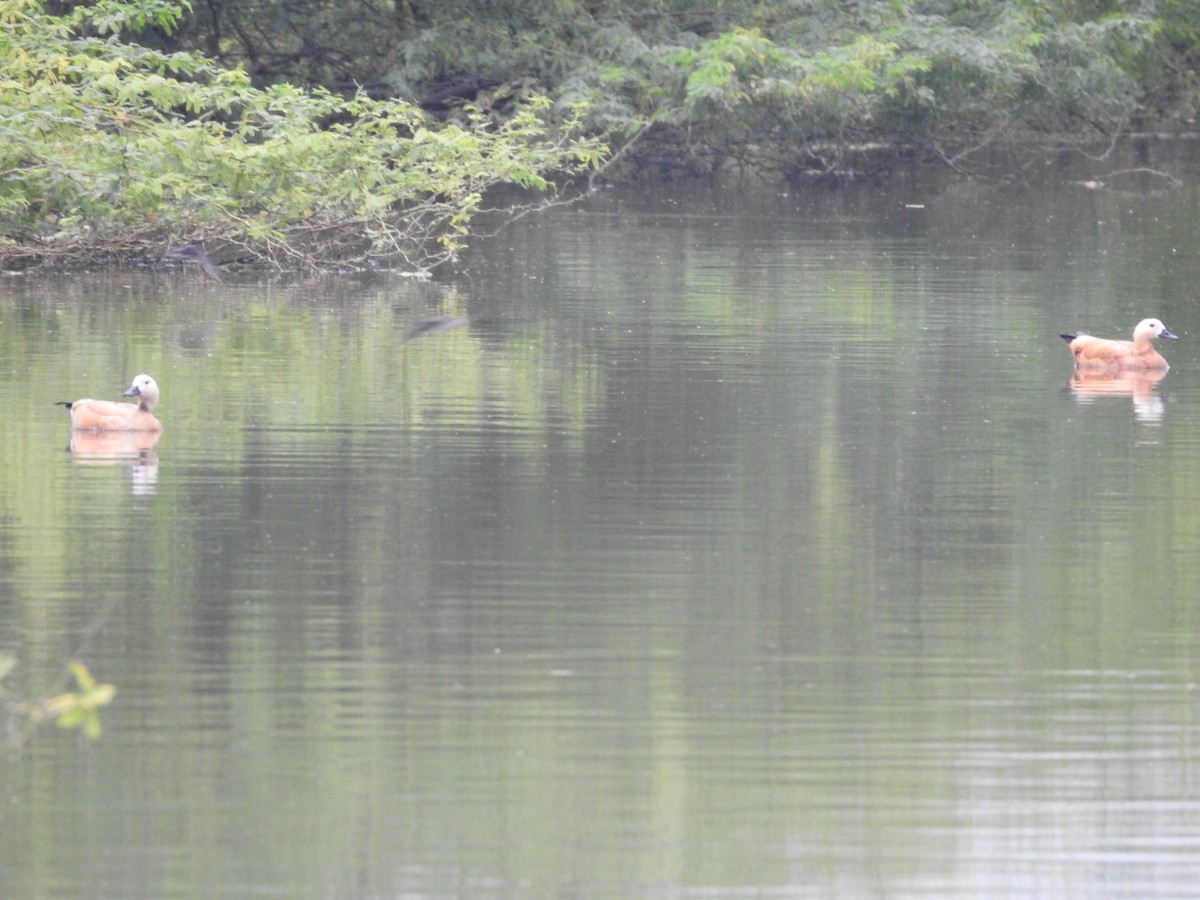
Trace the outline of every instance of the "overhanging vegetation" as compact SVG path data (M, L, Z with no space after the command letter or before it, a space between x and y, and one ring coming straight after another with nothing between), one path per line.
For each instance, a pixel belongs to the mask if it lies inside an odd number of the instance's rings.
M0 263L14 266L160 255L169 242L206 240L232 255L285 268L341 268L383 264L422 270L452 257L493 188L507 184L542 193L614 156L609 177L747 172L790 180L852 178L886 173L901 159L920 152L966 173L975 172L981 151L1011 138L1093 143L1149 127L1191 128L1199 106L1200 9L1183 0L864 0L854 3L663 0L494 0L208 0L203 6L159 0L53 4L0 0L6 70L0 78Z
M224 69L196 51L167 52L119 39L123 29L172 28L181 9L170 3L102 3L58 17L25 0L2 0L0 44L7 62L0 81L0 263L10 268L49 265L86 265L162 254L175 242L205 240L248 261L293 269L351 268L379 264L422 270L454 256L490 188L512 184L545 198L553 180L599 165L605 150L598 140L581 135L576 114L546 116L549 101L531 96L500 123L471 117L456 123L433 122L414 104L276 83L257 87L242 69Z

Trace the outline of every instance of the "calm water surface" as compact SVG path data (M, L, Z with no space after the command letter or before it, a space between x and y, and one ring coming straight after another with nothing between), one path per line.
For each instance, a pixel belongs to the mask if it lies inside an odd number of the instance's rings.
M1086 191L1049 169L1030 187L913 181L834 193L613 193L515 225L431 282L394 278L274 282L232 273L223 287L186 270L0 280L0 650L18 661L3 683L5 743L0 753L0 896L31 897L1178 897L1200 884L1200 325L1196 189ZM1162 381L1074 382L1059 330L1125 334L1145 315L1159 315L1182 339L1163 348L1173 367ZM117 396L140 370L160 380L165 433L155 446L69 445L61 399ZM46 723L29 734L16 704L65 691L71 660L118 689L96 742ZM402 343L410 326L431 314L470 316L471 325ZM1157 161L1190 182L1200 171L1182 158Z

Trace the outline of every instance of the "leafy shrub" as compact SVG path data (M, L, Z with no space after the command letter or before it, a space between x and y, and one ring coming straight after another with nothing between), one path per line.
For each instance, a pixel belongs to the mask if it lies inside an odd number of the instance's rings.
M0 0L0 50L8 62L0 81L0 258L10 265L93 262L116 256L160 254L170 241L203 240L234 247L241 256L289 268L347 267L378 263L423 268L449 258L459 248L488 189L506 184L541 192L552 187L551 177L581 172L600 163L605 150L597 140L580 137L578 112L570 109L550 123L548 99L531 98L501 123L476 118L448 124L432 122L414 105L277 84L255 88L244 70L223 70L195 51L168 53L119 40L123 28L173 27L181 13L180 5L162 0L134 4L108 0L65 16L51 16L31 0Z

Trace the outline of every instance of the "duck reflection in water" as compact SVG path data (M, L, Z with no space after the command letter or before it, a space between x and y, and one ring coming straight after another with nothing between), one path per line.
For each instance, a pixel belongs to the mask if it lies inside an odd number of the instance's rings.
M159 459L155 448L163 432L117 432L73 431L68 448L76 465L89 466L127 465L133 495L149 495L155 493L158 481Z
M1068 387L1079 403L1091 403L1102 397L1128 397L1132 399L1136 420L1150 424L1159 424L1164 416L1166 400L1155 388L1166 374L1165 370L1100 370L1076 369Z

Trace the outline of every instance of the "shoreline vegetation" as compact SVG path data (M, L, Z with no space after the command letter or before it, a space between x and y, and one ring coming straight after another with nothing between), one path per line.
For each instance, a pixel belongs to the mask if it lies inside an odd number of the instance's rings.
M997 149L1034 146L1104 159L1123 139L1155 133L1195 137L1200 95L1200 9L1185 0L1110 2L1079 0L866 0L848 5L807 2L628 2L413 0L186 2L147 0L46 3L0 0L5 71L0 78L0 268L8 271L160 264L174 246L199 242L222 260L278 270L318 272L385 268L422 273L456 257L480 212L516 217L579 195L599 181L749 177L792 185L883 178L911 160L929 161L964 177L1019 177L1018 166L996 165ZM1176 177L1147 165L1114 165L1115 176L1138 172L1175 187Z

